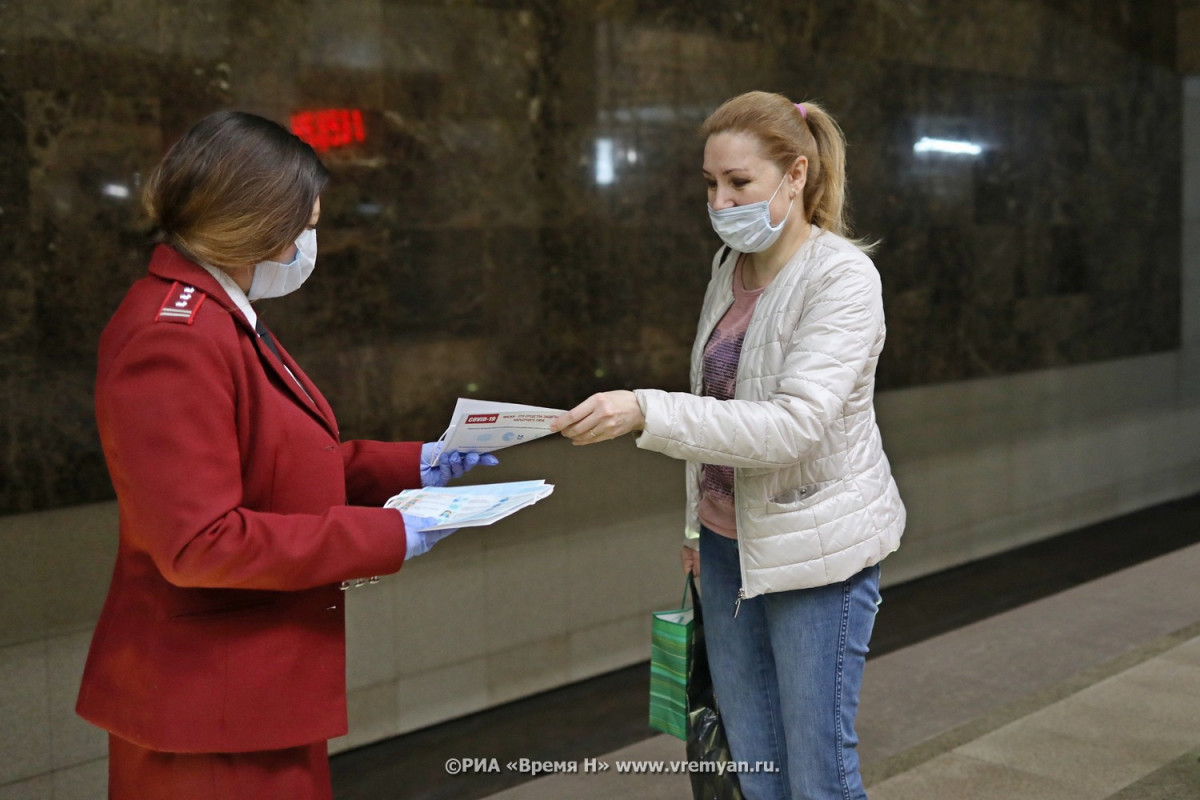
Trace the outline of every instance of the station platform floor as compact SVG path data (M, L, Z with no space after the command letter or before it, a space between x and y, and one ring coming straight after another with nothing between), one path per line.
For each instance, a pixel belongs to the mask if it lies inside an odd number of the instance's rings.
M870 800L1195 800L1200 797L1200 495L1132 514L916 581L885 588L864 681L858 725L864 775ZM411 798L446 800L653 800L691 797L687 774L622 774L618 762L669 763L685 760L683 742L647 728L648 665L643 664L333 757L335 800ZM536 777L504 766L517 759L578 764L578 771ZM502 769L451 775L445 769L448 758L495 759Z

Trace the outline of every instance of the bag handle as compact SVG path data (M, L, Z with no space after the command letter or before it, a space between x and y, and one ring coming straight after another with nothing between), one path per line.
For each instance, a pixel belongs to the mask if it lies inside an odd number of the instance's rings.
M690 592L692 600L692 606L694 613L694 619L699 619L700 615L701 602L700 593L696 585L694 576L689 569L686 577L685 588L685 600L688 592Z
M690 570L686 575L683 590L683 595L679 607L681 609L687 608L687 601L690 592L694 595L694 591L692 583L692 576Z
M700 605L700 595L695 583L693 574L690 571L686 574L683 589L683 595L678 609L684 610L690 607L687 604L689 593L692 599L691 608L698 612Z

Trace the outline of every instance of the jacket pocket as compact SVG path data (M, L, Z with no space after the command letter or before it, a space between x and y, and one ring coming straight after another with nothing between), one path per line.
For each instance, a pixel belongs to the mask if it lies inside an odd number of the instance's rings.
M769 498L766 504L766 513L784 513L803 509L816 503L825 496L831 495L831 490L843 483L839 478L826 481L810 484L786 491Z

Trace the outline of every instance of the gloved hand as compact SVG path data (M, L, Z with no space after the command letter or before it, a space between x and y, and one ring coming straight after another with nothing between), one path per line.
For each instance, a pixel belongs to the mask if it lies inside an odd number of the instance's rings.
M451 451L442 455L435 467L432 463L437 456L441 446L441 442L430 442L422 445L420 471L422 485L426 487L445 487L451 480L459 477L477 465L492 466L499 464L498 458L492 454L466 453Z
M406 532L406 552L405 561L428 552L437 542L455 532L457 529L431 530L426 529L439 523L435 518L418 516L403 512L400 512L404 521Z

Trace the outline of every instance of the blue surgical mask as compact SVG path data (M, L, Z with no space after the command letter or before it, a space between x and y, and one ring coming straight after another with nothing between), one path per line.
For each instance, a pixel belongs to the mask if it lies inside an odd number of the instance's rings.
M296 253L291 262L285 264L273 261L266 261L256 264L251 286L247 296L250 301L280 297L295 291L306 281L313 271L317 254L316 228L307 228L295 241Z
M778 225L772 225L771 221L770 206L787 176L785 174L769 200L717 210L708 205L708 212L713 229L724 242L736 251L746 253L760 252L769 248L777 241L790 214L794 198L789 204L788 211Z

